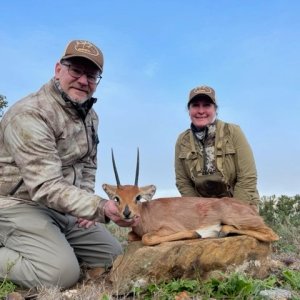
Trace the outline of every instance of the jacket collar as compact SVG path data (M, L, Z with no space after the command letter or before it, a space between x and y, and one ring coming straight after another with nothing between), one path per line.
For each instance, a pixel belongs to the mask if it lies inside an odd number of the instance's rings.
M51 84L51 88L54 93L56 99L64 106L69 107L74 109L80 117L81 119L85 120L86 117L88 113L91 109L93 105L97 102L97 98L92 97L84 102L85 103L78 103L71 100L66 93L61 90L58 85L56 80L53 78L50 83Z

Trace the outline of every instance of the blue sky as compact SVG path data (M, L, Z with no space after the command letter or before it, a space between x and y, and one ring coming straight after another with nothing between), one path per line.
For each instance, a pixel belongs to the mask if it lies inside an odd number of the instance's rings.
M98 45L103 50L105 61L103 78L95 95L98 99L95 108L100 118L100 128L99 167L97 175L97 193L104 196L101 187L102 183L115 183L109 149L114 148L121 184L133 184L137 149L140 149L141 164L139 185L156 184L158 196L177 195L174 170L174 147L178 135L190 126L186 105L189 91L196 86L204 84L212 86L216 90L219 107L218 116L222 120L240 125L247 137L255 156L258 173L258 188L261 196L300 194L300 174L300 98L300 1L217 0L219 1L199 0L181 1L177 0L79 1L32 1L11 1L1 3L0 34L1 48L0 94L6 95L9 105L38 89L53 76L55 64L59 59L68 42L73 39L87 39Z

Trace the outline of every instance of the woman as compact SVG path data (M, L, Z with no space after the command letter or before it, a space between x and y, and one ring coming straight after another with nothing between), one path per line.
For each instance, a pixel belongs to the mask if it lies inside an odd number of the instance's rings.
M257 189L257 175L255 163L251 148L239 126L227 123L217 119L217 105L214 88L206 86L200 86L191 90L187 106L191 122L191 128L180 134L176 142L175 159L176 185L182 196L219 197L233 197L247 202L252 205L257 206L259 199L259 195Z

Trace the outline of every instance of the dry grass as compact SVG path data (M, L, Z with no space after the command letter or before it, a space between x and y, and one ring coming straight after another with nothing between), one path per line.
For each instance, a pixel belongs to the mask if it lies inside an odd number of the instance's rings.
M36 299L39 300L85 300L89 299L93 300L112 299L105 287L103 284L93 283L83 284L79 287L71 289L61 292L58 288L44 289L40 290Z
M112 294L110 286L108 285L105 277L97 282L93 282L83 283L79 284L73 288L61 292L58 288L51 288L39 289L37 296L33 299L40 300L111 300L116 299L120 300L127 299L137 299L131 295L123 295L121 296Z

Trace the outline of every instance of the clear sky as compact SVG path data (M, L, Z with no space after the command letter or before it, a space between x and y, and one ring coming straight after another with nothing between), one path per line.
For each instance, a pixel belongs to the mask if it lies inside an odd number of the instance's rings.
M189 91L194 87L203 84L212 86L216 90L219 107L218 116L222 120L240 125L250 143L255 156L258 174L258 188L261 196L300 194L300 74L300 0L220 0L216 1L206 0L122 0L56 1L12 0L2 1L0 9L0 67L0 93L6 96L10 106L19 99L37 90L53 76L55 63L59 60L68 42L73 39L87 39L98 45L103 50L105 61L103 78L95 95L98 99L95 108L100 118L97 186L96 191L103 196L102 183L115 184L110 153L113 147L122 185L134 183L137 146L140 150L140 185L156 184L158 196L177 195L174 170L174 147L178 135L190 126L186 105Z

